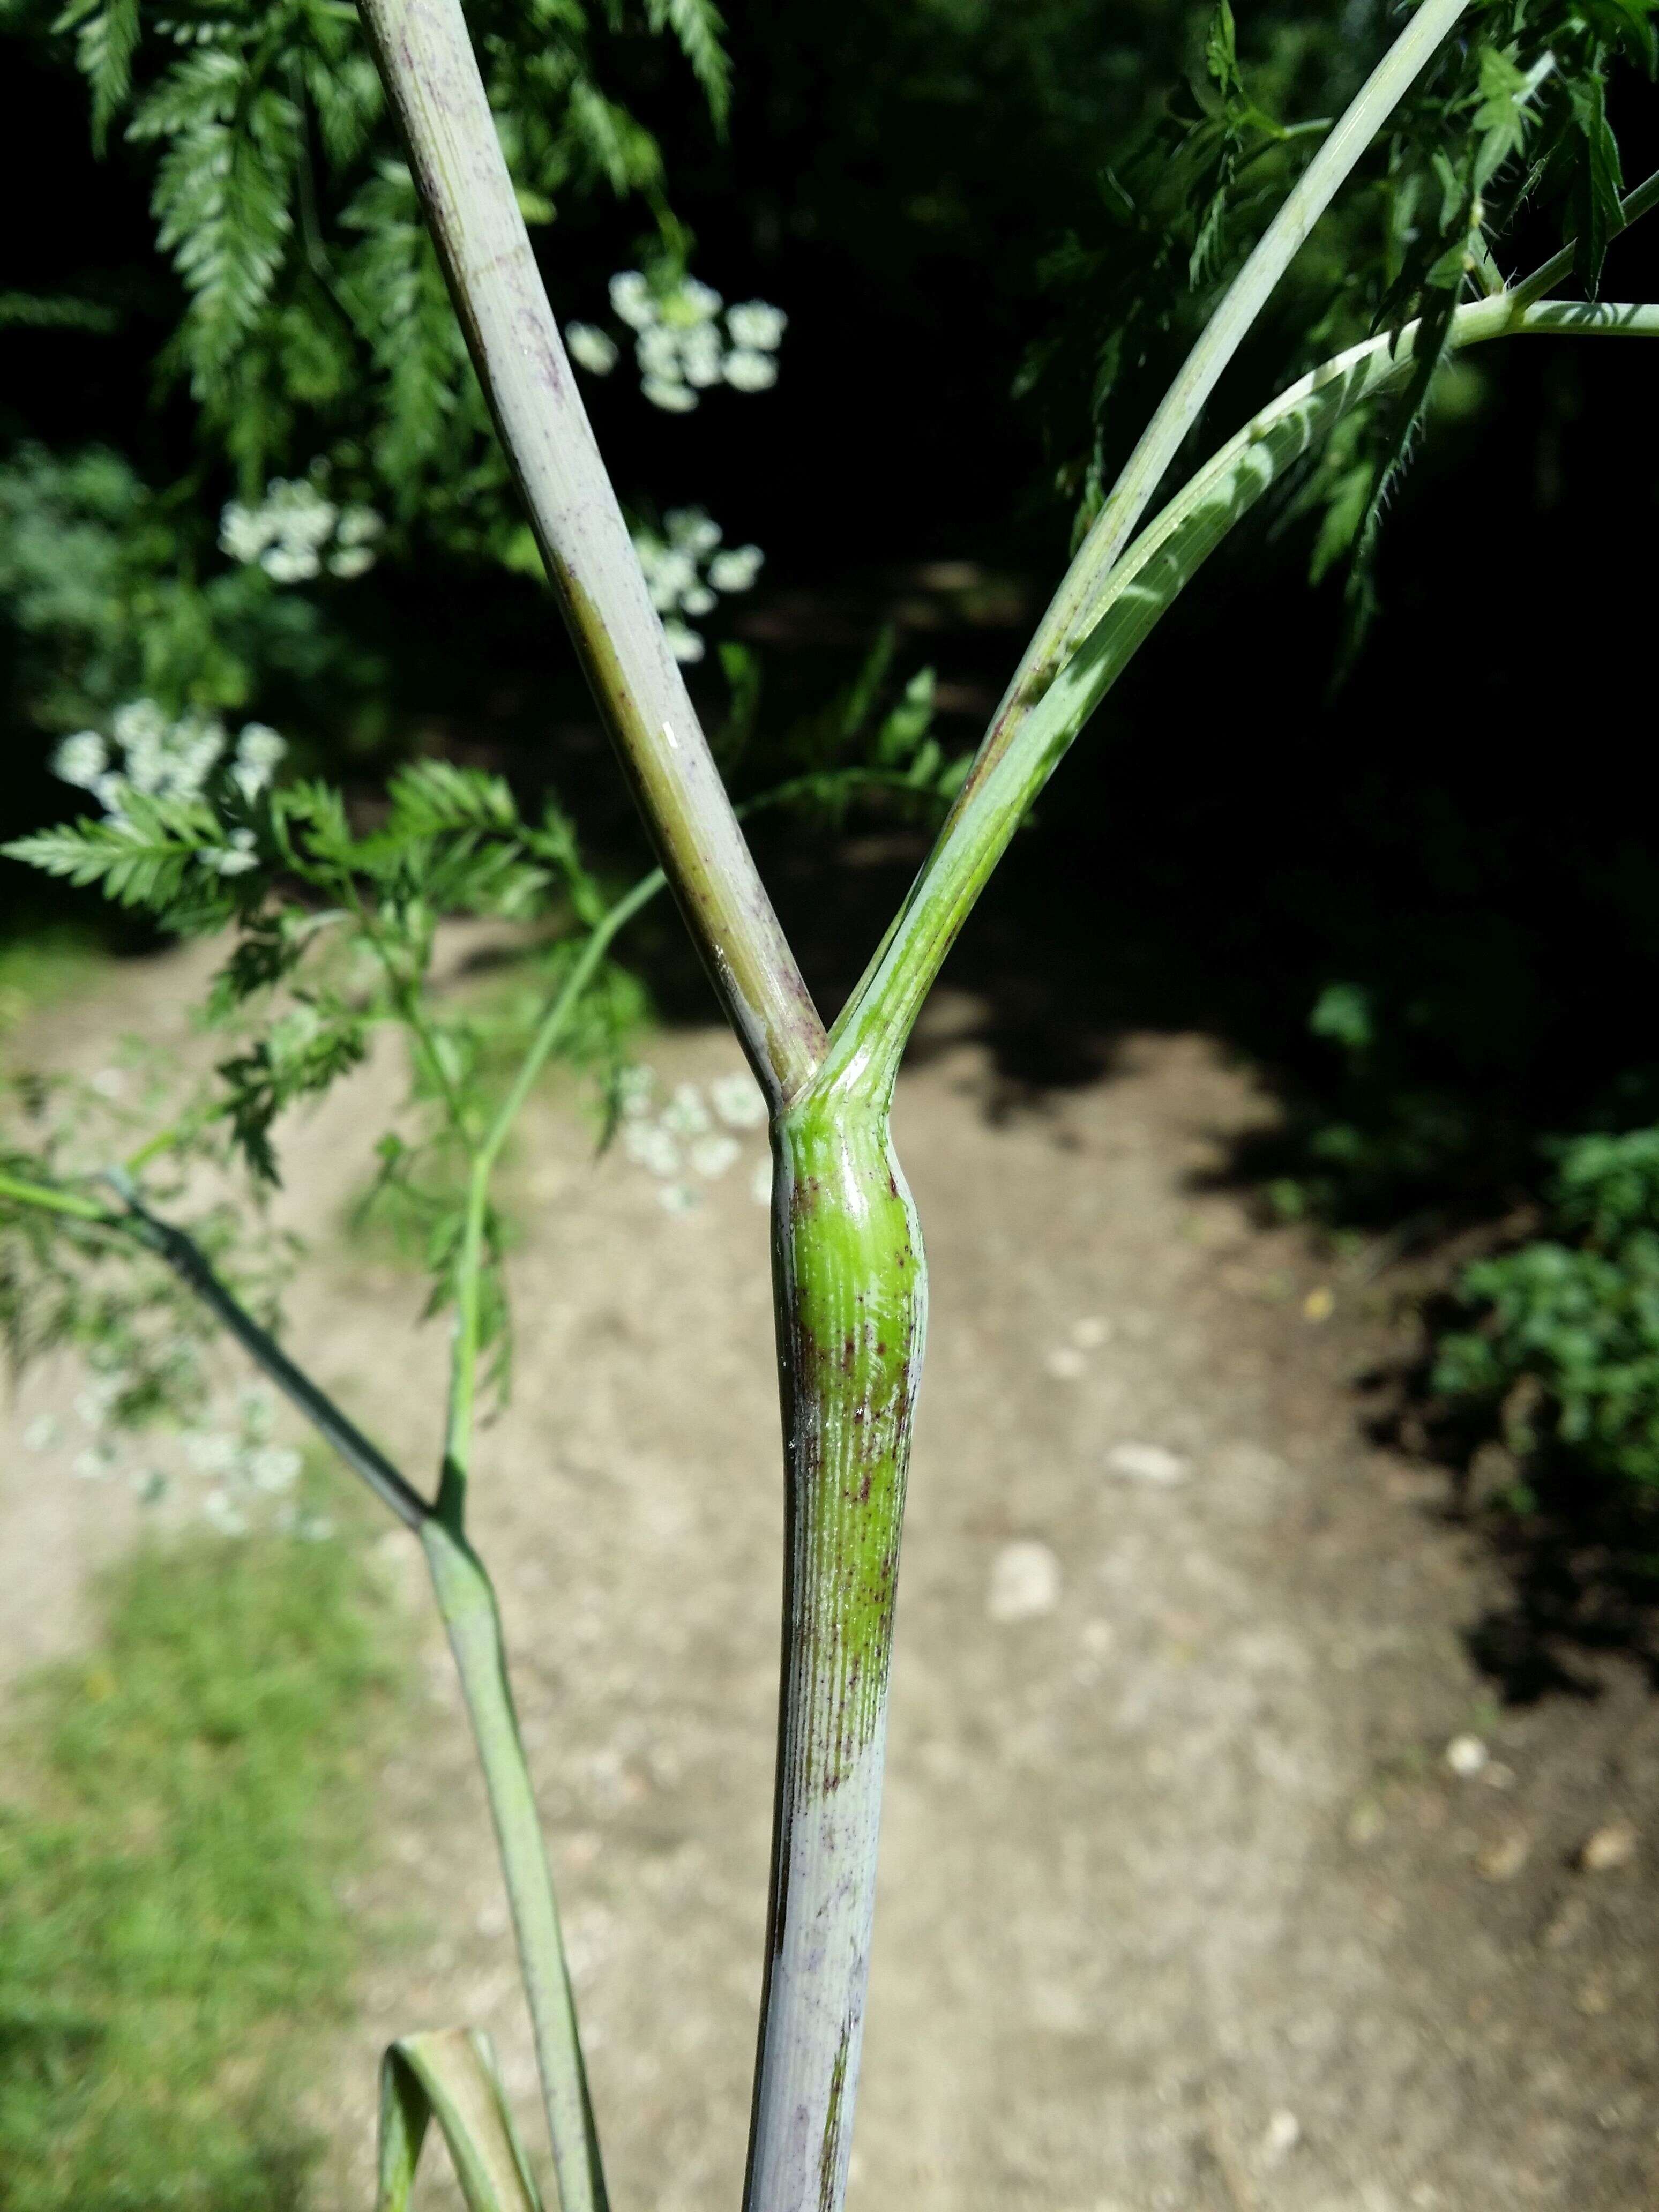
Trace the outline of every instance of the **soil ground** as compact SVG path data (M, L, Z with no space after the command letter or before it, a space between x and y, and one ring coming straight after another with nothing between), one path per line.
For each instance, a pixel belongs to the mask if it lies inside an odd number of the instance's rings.
M1457 1519L1443 1472L1368 1442L1355 1378L1391 1352L1384 1280L1362 1293L1217 1182L1231 1143L1272 1108L1202 1037L1130 1038L1103 1080L1024 1111L1003 1112L969 1002L943 1003L902 1086L896 1127L930 1249L933 1314L905 1549L876 1954L854 2167L854 2212L1634 2212L1659 2200L1659 1708L1634 1665L1608 1657L1578 1695L1503 1707L1465 1638L1505 1591L1486 1540ZM592 1167L587 1126L554 1095L536 1106L514 1170L527 1227L514 1267L522 1334L517 1395L480 1451L476 1534L500 1582L524 1722L565 1909L616 2203L644 2212L710 2212L738 2201L766 1884L781 1522L764 1212L749 1188L762 1141L683 1215L617 1151ZM386 1537L423 1683L404 1746L380 1779L385 1854L359 1887L381 1939L341 2047L319 2053L314 2112L335 2142L325 2204L368 2202L376 2056L392 2033L454 2021L490 2030L534 2140L533 2082L483 1806L430 1607L394 1534ZM289 1305L294 1350L415 1473L431 1461L443 1364L438 1333L412 1334L420 1285L340 1227L369 1121L348 1093L307 1126L292 1151L291 1205L316 1251ZM14 1414L0 1484L0 1676L83 1633L88 1572L137 1526L137 1508L9 1447L68 1377L33 1384ZM95 1054L111 1022L182 1037L190 961L135 965L28 1040L35 1064ZM669 1083L732 1073L735 1049L718 1034L659 1036L647 1057ZM1637 1832L1623 1864L1588 1871L1581 1847L1621 1820ZM1472 1734L1488 1753L1480 1773L1454 1773L1445 1747Z

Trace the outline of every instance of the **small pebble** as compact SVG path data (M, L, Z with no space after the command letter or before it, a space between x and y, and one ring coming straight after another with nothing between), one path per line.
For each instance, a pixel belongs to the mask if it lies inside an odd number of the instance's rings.
M1073 1346L1060 1346L1051 1350L1045 1355L1044 1365L1048 1372L1057 1379L1069 1381L1079 1379L1085 1370L1087 1364L1085 1353Z
M1268 2164L1276 2164L1297 2148L1302 2139L1302 2128L1297 2116L1287 2109L1279 2109L1271 2115L1262 2136L1261 2149L1264 2159Z
M1486 1745L1479 1737L1466 1734L1455 1737L1447 1744L1443 1756L1445 1765L1455 1774L1462 1778L1469 1778L1480 1773L1488 1764L1489 1753Z
M1595 1873L1618 1870L1633 1863L1639 1841L1638 1831L1629 1820L1619 1817L1600 1826L1585 1839L1577 1854L1577 1863L1583 1871Z
M1483 1848L1475 1856L1476 1869L1483 1879L1493 1882L1503 1882L1514 1879L1525 1866L1530 1852L1530 1838L1524 1831L1515 1830Z
M1162 1486L1172 1486L1186 1480L1190 1463L1183 1455L1157 1444L1127 1441L1112 1447L1106 1455L1106 1465L1113 1474L1127 1480Z
M1006 1625L1052 1614L1059 1604L1061 1583L1060 1562L1048 1545L1035 1540L1020 1540L1003 1546L993 1563L986 1609L991 1621Z

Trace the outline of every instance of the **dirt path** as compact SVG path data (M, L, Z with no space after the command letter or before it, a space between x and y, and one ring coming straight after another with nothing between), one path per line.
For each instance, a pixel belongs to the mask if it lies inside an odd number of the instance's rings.
M1363 1443L1350 1378L1379 1351L1380 1324L1326 1303L1307 1253L1202 1186L1229 1138L1265 1109L1201 1040L1132 1042L1108 1082L999 1124L965 1009L945 1007L901 1097L898 1131L930 1245L934 1312L900 1608L884 1873L852 2197L855 2212L1637 2212L1659 2197L1655 1857L1659 1832L1659 1712L1635 1676L1610 1666L1601 1697L1500 1712L1463 1649L1493 1572L1445 1512L1442 1478ZM768 1846L781 1522L763 1211L748 1188L760 1140L684 1215L619 1152L590 1170L580 1122L547 1103L517 1168L532 1222L517 1266L522 1334L519 1395L481 1452L477 1539L499 1572L526 1727L566 1907L617 2203L642 2212L710 2212L738 2201ZM395 2031L455 2021L489 2027L528 2112L533 2089L482 1801L427 1605L410 1584L429 1703L383 1783L391 1842L363 1903L417 1932L385 1950L317 2106L341 2147L329 2185L340 2206L367 2201L375 2055ZM440 1343L402 1333L418 1293L374 1255L332 1241L293 1314L295 1347L418 1470L439 1407ZM307 1133L295 1186L334 1208L350 1176L351 1109L335 1108ZM663 1039L650 1057L669 1082L731 1073L734 1050L712 1034ZM1643 1835L1631 1864L1577 1871L1584 1838L1622 1815ZM79 1508L58 1528L58 1582L72 1592L90 1534ZM0 1562L16 1553L27 1485L0 1489ZM1488 1749L1483 1772L1460 1779L1443 1754L1464 1733Z

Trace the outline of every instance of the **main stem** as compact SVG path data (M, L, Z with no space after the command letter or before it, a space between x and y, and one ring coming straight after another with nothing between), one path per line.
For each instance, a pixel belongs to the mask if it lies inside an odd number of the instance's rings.
M927 1277L916 1212L890 1143L886 1099L842 1088L815 1091L774 1121L773 1258L787 1481L784 1642L770 1917L744 2212L833 2212L845 2191L868 1973L896 1579L906 1478L926 1328Z

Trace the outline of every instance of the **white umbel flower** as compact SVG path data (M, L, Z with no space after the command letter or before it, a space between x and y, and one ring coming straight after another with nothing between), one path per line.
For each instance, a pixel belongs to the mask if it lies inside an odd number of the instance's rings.
M615 367L618 357L618 349L608 335L594 325L574 320L565 327L565 342L571 357L580 367L598 376L608 375Z
M769 354L750 348L740 348L726 356L723 371L726 382L735 390L750 392L769 389L776 383L778 372L775 360Z
M789 321L784 311L772 304L757 300L734 306L727 312L726 323L732 343L738 348L769 352L777 349Z

